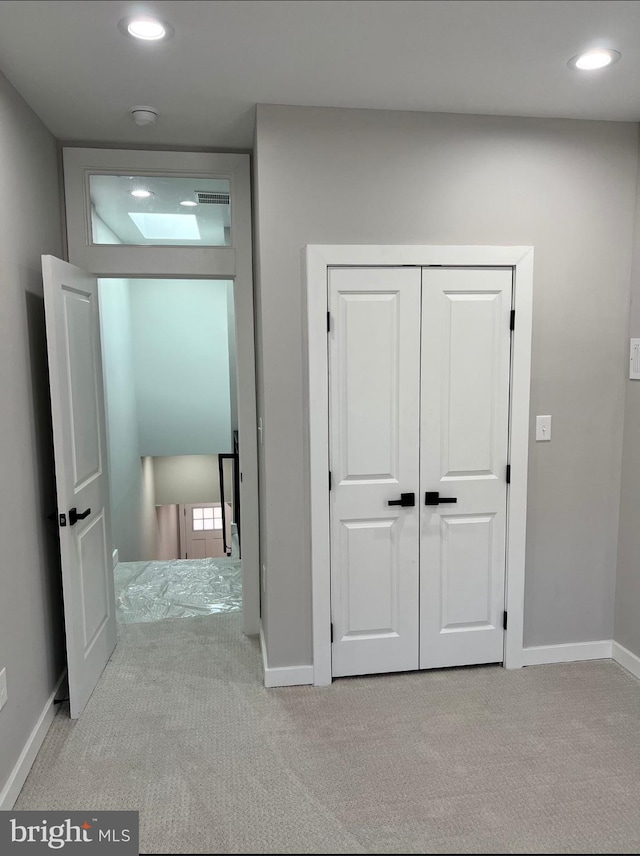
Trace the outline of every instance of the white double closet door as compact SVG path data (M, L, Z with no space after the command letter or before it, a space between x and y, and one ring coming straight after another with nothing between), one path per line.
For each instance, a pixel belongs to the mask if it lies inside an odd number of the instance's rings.
M339 676L496 662L503 660L507 467L511 335L512 269L384 267L380 268L332 268L329 273L329 327L332 674Z

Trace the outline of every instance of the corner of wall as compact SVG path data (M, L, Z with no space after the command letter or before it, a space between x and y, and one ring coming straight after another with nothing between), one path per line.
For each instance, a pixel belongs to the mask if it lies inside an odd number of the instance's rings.
M621 463L621 477L614 612L614 659L618 659L616 652L624 659L619 662L635 674L638 673L628 665L632 658L640 655L640 542L640 534L637 524L637 508L640 501L640 461L637 451L637 437L640 424L640 382L629 379L628 365L625 365L625 390L623 440ZM636 199L632 261L629 288L629 315L628 337L640 335L640 125L637 125L639 140L636 176Z

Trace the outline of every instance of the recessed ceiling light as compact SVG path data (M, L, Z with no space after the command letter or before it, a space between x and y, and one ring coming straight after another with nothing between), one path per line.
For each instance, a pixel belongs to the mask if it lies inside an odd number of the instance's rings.
M179 203L181 206L188 207L193 207L197 206L198 203L194 201L190 200L184 200Z
M568 63L569 67L580 71L596 70L604 68L616 62L620 59L621 55L618 51L612 49L598 48L582 53L571 58Z
M137 198L148 198L153 195L151 191L144 189L136 189L131 191L131 195Z
M166 22L159 19L148 16L137 16L129 18L123 19L117 24L121 31L137 39L145 41L160 41L168 38L172 36L174 32L173 28Z

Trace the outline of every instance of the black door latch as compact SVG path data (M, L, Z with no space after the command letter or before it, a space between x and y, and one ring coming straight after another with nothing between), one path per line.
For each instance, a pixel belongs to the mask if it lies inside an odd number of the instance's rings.
M78 520L82 520L89 516L91 512L91 508L87 508L83 513L79 513L75 507L69 510L69 524L72 526L76 524Z
M435 492L425 492L425 505L432 506L444 503L457 503L457 498L446 498L440 497L439 492L433 491Z
M401 493L401 498L397 500L389 500L387 505L392 506L411 507L415 506L415 493Z

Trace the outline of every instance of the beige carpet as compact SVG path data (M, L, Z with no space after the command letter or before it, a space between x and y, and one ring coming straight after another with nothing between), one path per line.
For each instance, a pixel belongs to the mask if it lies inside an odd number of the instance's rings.
M611 661L526 668L516 672L489 667L340 680L325 690L310 687L266 690L262 687L258 644L240 636L238 613L122 626L116 651L81 720L73 724L62 709L56 718L16 806L20 809L138 809L141 817L142 853L224 853L637 852L640 848L640 683Z

